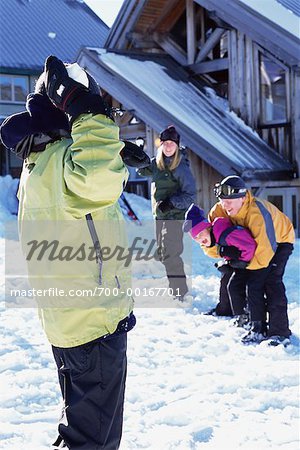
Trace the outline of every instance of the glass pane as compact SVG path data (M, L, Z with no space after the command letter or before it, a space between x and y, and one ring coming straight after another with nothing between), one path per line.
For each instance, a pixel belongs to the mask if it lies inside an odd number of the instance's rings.
M267 200L277 207L280 211L283 211L283 196L281 195L268 195L268 196Z
M14 80L14 100L17 101L24 102L26 101L26 97L28 93L28 88L27 79L25 78L19 77L15 77Z
M12 101L12 88L11 84L12 80L11 77L0 75L0 99L4 101Z
M260 53L260 82L261 104L261 118L263 123L267 123L271 121L283 122L287 121L286 100L286 82L285 78L286 70Z

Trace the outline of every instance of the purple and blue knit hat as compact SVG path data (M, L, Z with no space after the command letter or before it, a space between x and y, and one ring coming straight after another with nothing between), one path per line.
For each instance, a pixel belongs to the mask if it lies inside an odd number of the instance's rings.
M200 208L194 204L191 205L185 214L185 220L183 226L183 232L189 232L193 239L201 232L205 229L211 227L211 223L209 222L204 214L204 210Z

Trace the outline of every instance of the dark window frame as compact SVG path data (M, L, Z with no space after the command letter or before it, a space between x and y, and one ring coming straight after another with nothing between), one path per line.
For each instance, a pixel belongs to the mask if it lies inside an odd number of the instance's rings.
M254 44L255 57L256 65L256 77L255 75L257 102L257 109L256 113L258 121L258 126L267 126L285 125L283 124L290 125L291 123L291 68L285 64L266 50L258 45ZM261 93L261 83L260 60L260 55L262 55L282 68L285 72L285 87L286 109L286 120L270 120L266 121L263 117L263 108L262 104L263 100Z

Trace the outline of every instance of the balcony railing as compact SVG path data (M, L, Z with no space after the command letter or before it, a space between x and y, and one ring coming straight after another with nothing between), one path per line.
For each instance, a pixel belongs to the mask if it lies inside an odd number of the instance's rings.
M262 139L266 142L277 152L286 160L292 163L293 162L292 158L291 133L291 123L282 123L280 124L266 124L258 126L258 132Z

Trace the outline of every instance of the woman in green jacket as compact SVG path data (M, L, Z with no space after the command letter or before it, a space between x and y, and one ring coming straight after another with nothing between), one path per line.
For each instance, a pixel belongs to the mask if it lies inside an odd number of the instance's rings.
M152 178L152 208L156 226L156 235L158 251L158 256L165 267L169 283L169 287L174 297L182 301L185 295L188 291L184 269L184 265L181 256L183 249L183 238L182 223L186 211L195 200L196 189L194 179L190 169L188 160L184 153L179 146L180 140L180 136L174 126L170 126L160 133L160 145L157 151L157 156L152 159L149 167L137 170L140 175Z

